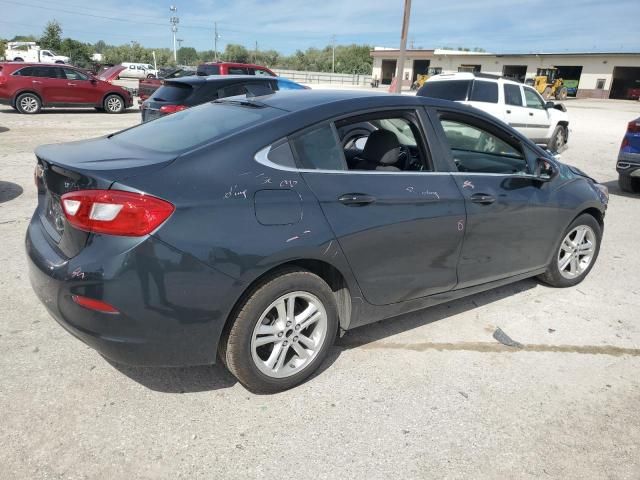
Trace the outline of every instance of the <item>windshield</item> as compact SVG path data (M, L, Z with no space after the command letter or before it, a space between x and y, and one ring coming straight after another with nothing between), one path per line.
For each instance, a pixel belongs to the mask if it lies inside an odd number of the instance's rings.
M208 103L149 122L115 134L110 137L112 141L126 145L130 145L164 153L180 153L240 131L246 128L277 117L284 114L282 110L266 107L247 106L236 103Z

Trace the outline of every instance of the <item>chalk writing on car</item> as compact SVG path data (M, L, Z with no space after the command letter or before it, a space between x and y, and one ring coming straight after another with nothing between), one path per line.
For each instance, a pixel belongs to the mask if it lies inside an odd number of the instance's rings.
M297 186L298 181L294 180L282 180L280 183L280 187L293 188L296 184Z
M230 189L224 195L225 200L226 199L235 198L242 198L246 199L247 197L247 191L246 189L242 190L239 189L238 185L234 185L230 187Z

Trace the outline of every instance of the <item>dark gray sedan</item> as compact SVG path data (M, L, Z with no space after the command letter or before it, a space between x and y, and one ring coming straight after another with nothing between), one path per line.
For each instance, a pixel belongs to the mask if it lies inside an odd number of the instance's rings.
M534 276L555 287L570 287L582 281L594 265L599 251L608 196L606 188L576 169L563 164L506 125L481 112L459 104L426 98L348 92L292 91L254 98L236 97L209 103L96 140L38 147L36 173L39 203L27 232L26 247L34 290L54 317L64 328L114 361L138 365L193 365L214 363L218 355L236 377L252 391L273 392L296 386L320 366L337 334L359 326Z

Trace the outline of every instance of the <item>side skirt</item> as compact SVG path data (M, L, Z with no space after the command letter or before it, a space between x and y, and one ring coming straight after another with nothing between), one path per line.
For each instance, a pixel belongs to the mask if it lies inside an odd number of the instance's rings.
M364 325L370 324L385 319L394 317L458 299L489 290L542 274L546 271L546 267L491 282L457 290L453 290L430 296L382 306L377 306L366 303L362 298L353 298L353 316L349 325L348 330Z

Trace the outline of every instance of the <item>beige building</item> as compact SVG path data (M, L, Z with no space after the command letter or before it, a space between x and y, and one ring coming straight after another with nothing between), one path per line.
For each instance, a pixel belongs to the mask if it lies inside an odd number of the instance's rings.
M406 54L403 84L408 87L416 78L418 74L454 73L460 71L482 72L499 75L523 81L535 77L538 68L558 67L558 75L564 79L570 95L579 97L629 99L637 99L640 92L640 53L571 53L527 54L497 54L435 49L437 50L408 50ZM399 51L395 49L376 48L370 52L373 59L373 77L379 79L382 85L390 84L395 75Z

